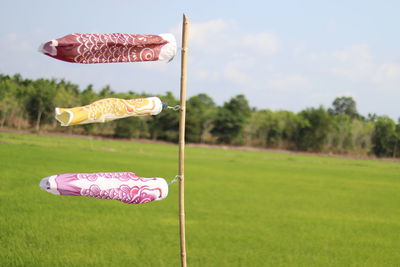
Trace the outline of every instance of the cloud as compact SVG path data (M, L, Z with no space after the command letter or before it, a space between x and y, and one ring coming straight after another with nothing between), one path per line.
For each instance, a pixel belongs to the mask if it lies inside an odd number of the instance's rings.
M354 43L340 49L314 48L304 40L295 40L287 43L272 31L264 30L253 32L241 27L240 23L232 20L217 19L191 24L189 65L194 87L201 88L206 91L208 87L229 89L229 93L246 93L251 103L270 107L279 103L290 103L286 107L299 109L305 106L323 104L328 106L335 97L343 95L350 95L366 101L367 95L379 94L383 90L394 92L400 88L400 63L378 57L380 51L374 51L368 43ZM226 90L217 97L227 97ZM180 25L174 28L180 33ZM293 99L287 100L289 94ZM214 98L218 93L212 93Z
M372 82L374 82L378 88L383 88L389 90L399 90L400 88L400 64L389 62L388 63L384 63L378 66L373 76L372 77Z
M195 49L201 50L207 53L218 53L222 51L225 45L229 45L232 43L233 39L230 34L230 30L234 27L234 23L226 21L221 19L213 20L203 23L194 23L191 27L191 34L190 41Z
M220 79L220 75L222 75L217 71L211 71L207 69L198 69L194 71L194 78L199 81L203 81L206 80L212 82L217 81Z
M373 59L371 51L368 45L364 44L356 44L339 51L333 53L334 66L331 68L331 72L338 75L346 78L350 80L354 80L367 79L371 74L374 68Z
M400 89L400 64L392 62L380 61L374 57L369 46L366 44L354 44L342 50L334 52L331 61L332 66L329 72L342 77L350 81L367 83L369 87L381 90L389 90Z
M280 41L276 34L269 32L243 33L237 22L230 20L217 19L199 23L192 23L190 27L190 46L194 50L207 54L213 55L218 54L235 54L239 52L241 54L249 54L272 55L279 51L280 45ZM179 37L181 34L181 26L177 24L171 31Z
M270 64L265 63L280 50L281 42L277 35L271 32L265 31L249 33L245 30L241 29L239 24L232 20L215 19L209 21L191 24L190 31L189 52L190 50L189 63L194 71L194 79L198 82L202 82L207 83L211 81L225 82L234 87L239 88L257 87L257 83L262 83L265 73L269 71ZM178 25L171 30L180 37L180 25Z
M400 77L400 64L392 63L384 63L377 68L376 74L373 78L374 81L380 83L378 82L383 82L391 80L398 80Z
M3 48L1 49L8 49L9 51L16 52L24 52L32 50L32 47L28 40L29 40L29 36L25 34L20 34L13 32L14 33L9 33L1 38L0 38L3 44L1 47Z
M228 44L232 42L232 36L230 36L230 33L233 28L235 28L235 23L232 21L228 21L221 19L216 19L205 22L199 23L191 23L190 27L189 44L190 49L205 53L212 54L219 52L223 49L224 45ZM179 24L169 30L180 39L181 35L181 25ZM180 40L177 41L180 43Z
M278 75L282 77L280 77L269 80L266 85L268 89L269 88L275 90L285 90L289 91L293 90L296 91L300 91L308 89L311 85L311 80L307 77L303 75L299 74L290 74L288 75Z
M251 79L250 74L252 73L245 69L255 64L251 61L253 60L235 60L227 63L224 68L223 73L224 77L228 79L228 80L240 85L248 85L251 83Z
M264 55L271 55L277 53L280 47L280 42L278 38L275 34L266 32L259 32L261 33L251 34L246 34L242 42L243 46L247 47L247 49L256 51L256 52L261 54Z

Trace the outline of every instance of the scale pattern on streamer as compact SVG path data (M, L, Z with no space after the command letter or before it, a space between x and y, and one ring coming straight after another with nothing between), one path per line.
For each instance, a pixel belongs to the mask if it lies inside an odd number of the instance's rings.
M61 124L61 126L66 126L99 122L105 122L117 119L126 118L124 117L134 116L157 115L162 111L163 106L161 100L157 97L151 97L147 98L142 98L126 100L127 99L110 98L98 100L91 104L82 107L62 108L57 107L55 110L55 117Z
M44 43L39 50L43 53L57 59L69 62L88 64L99 63L134 62L147 61L170 60L176 55L176 41L172 34L150 35L116 33L106 34L97 34L75 33Z

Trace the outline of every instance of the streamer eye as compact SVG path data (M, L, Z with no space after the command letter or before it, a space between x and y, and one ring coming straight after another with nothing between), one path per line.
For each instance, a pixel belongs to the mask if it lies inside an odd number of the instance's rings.
M50 189L50 183L48 178L43 178L40 183L40 188L45 191L51 190Z

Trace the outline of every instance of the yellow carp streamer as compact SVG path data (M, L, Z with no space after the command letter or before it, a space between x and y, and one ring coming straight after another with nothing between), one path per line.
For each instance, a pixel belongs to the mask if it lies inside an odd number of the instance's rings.
M112 98L102 99L86 106L69 108L55 108L55 117L61 124L61 126L67 126L100 122L100 123L131 116L158 115L162 110L163 106L161 100L157 97L150 97L148 98L142 98L126 100L124 99Z

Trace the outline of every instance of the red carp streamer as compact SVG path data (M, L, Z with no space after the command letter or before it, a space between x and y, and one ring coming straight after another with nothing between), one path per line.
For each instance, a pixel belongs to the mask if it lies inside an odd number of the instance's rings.
M175 37L171 34L150 35L130 34L115 33L109 34L89 34L75 33L53 40L47 42L41 45L39 50L46 55L61 60L69 62L86 64L101 63L133 62L150 61L168 61L172 60L176 53L177 47Z

